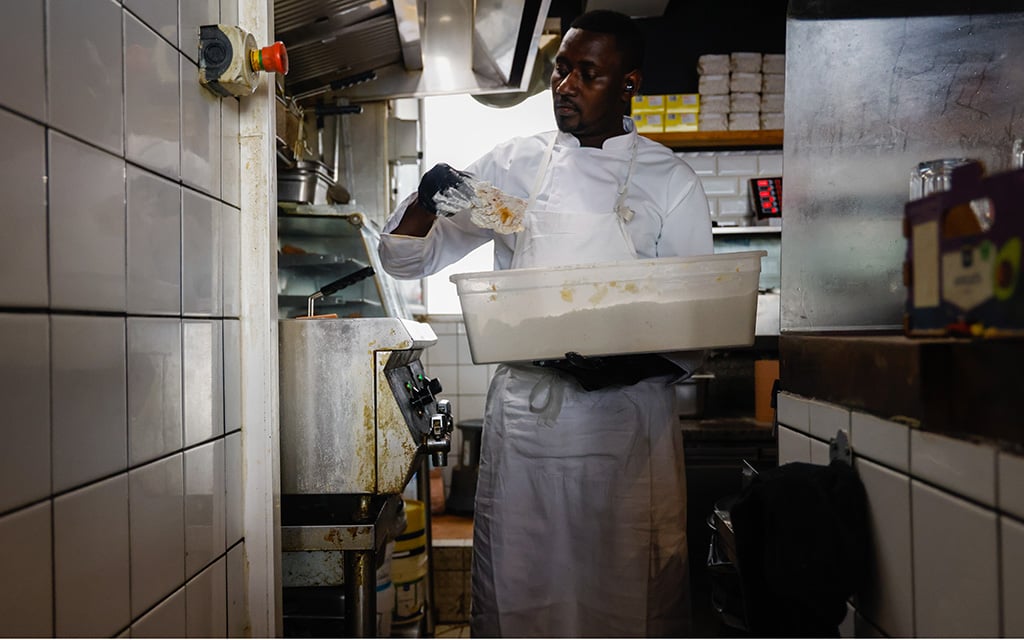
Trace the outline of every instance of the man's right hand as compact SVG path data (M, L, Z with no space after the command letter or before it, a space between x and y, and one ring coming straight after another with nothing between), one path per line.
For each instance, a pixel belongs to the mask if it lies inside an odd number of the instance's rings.
M473 190L467 180L473 177L465 172L459 171L444 163L439 163L426 172L419 183L417 200L420 206L435 215L439 215L437 196L441 195L449 199L456 194L462 194L467 201L474 197ZM450 216L455 212L446 208L442 208L440 215Z

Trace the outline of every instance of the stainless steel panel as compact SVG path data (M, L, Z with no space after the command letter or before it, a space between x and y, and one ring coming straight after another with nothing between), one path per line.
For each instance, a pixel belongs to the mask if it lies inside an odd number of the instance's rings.
M525 90L529 82L550 0L533 0L521 3L500 2L496 0L432 0L422 4L420 50L422 58L421 68L398 64L377 68L377 80L356 85L337 93L342 97L359 102L392 98L467 93L474 95ZM516 73L521 61L523 73ZM528 21L526 30L519 28Z
M991 172L1009 169L1013 139L1024 137L1024 37L1024 13L879 19L788 21L784 157L785 173L781 331L897 329L901 327L904 296L901 271L905 248L901 224L911 168L920 161L944 157L967 157L983 160Z
M397 398L383 372L399 367L408 367L423 349L437 342L429 325L395 318L372 318L356 320L283 320L279 322L280 356L281 494L350 494L401 493L411 474L420 440L412 432L425 433L429 428L429 415L413 422L402 411L406 398Z

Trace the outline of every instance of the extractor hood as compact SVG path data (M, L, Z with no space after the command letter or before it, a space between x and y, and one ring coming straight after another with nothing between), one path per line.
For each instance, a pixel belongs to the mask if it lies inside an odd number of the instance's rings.
M352 102L460 93L474 95L524 91L527 86L551 0L526 0L518 3L505 0L300 0L278 0L274 3L275 39L284 42L289 52L290 72L284 77L286 93L300 102L342 97Z

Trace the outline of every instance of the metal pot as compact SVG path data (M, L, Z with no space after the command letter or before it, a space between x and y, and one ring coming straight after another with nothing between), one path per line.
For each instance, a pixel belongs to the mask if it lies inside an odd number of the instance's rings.
M327 166L317 161L298 161L294 167L278 169L278 201L293 202L303 204L326 204L328 190L335 185Z

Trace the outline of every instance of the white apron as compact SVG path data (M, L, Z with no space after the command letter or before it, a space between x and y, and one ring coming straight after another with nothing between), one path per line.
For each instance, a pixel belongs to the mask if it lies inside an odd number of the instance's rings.
M474 637L663 637L687 635L689 628L689 587L686 538L686 498L682 438L674 410L674 391L664 378L649 380L630 386L588 392L554 371L528 366L499 365L490 386L485 413L474 522L471 632ZM630 162L612 211L596 212L537 211L533 204L551 157L554 141L548 146L530 197L525 231L517 238L513 267L549 266L628 259L636 255L625 225L632 213L623 205L636 156L635 137Z

